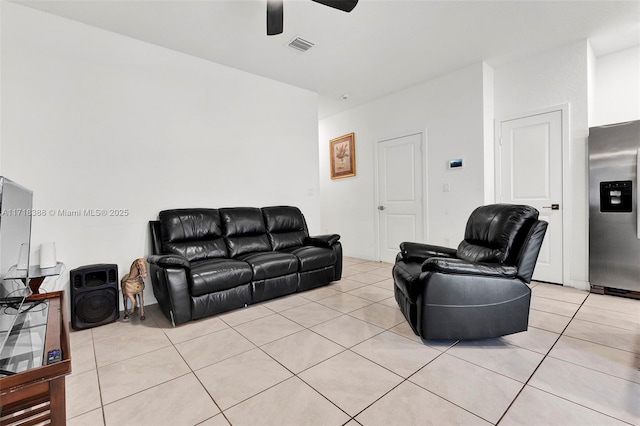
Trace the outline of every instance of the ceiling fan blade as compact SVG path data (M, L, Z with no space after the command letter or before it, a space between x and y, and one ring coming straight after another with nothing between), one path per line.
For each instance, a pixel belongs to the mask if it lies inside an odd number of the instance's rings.
M354 9L358 2L358 0L312 0L312 1L340 10L347 12L351 12Z
M267 0L267 35L275 35L283 33L283 0Z

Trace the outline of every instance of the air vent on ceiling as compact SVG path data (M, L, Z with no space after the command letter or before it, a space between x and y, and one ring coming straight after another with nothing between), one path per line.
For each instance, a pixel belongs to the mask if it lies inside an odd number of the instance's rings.
M288 46L295 49L300 51L305 52L311 48L315 45L314 43L296 36L291 42L289 42Z

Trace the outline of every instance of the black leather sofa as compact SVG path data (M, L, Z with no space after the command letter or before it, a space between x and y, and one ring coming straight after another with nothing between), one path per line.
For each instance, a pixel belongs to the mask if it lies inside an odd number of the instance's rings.
M464 239L456 249L411 242L402 243L393 270L395 299L415 334L425 339L461 340L491 338L527 330L531 293L530 282L547 227L547 222L538 220L538 211L532 207L521 205L496 204L480 207L473 211L467 222Z
M340 279L342 272L342 247L337 234L310 237L304 217L298 208L287 206L274 206L262 208L180 209L160 211L158 221L150 221L152 253L148 258L150 276L155 296L161 309L174 325L227 311L280 296L321 286Z

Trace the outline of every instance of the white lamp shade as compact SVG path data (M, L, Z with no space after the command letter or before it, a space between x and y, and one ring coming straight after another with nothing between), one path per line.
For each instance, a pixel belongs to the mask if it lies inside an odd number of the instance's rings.
M53 242L48 242L46 243L42 243L40 249L40 269L55 267L57 263L55 243Z

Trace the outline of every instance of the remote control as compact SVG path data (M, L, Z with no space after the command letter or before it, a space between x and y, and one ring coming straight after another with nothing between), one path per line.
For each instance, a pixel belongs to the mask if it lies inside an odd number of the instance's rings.
M60 349L56 349L49 351L47 357L47 364L50 364L61 361L62 354Z

